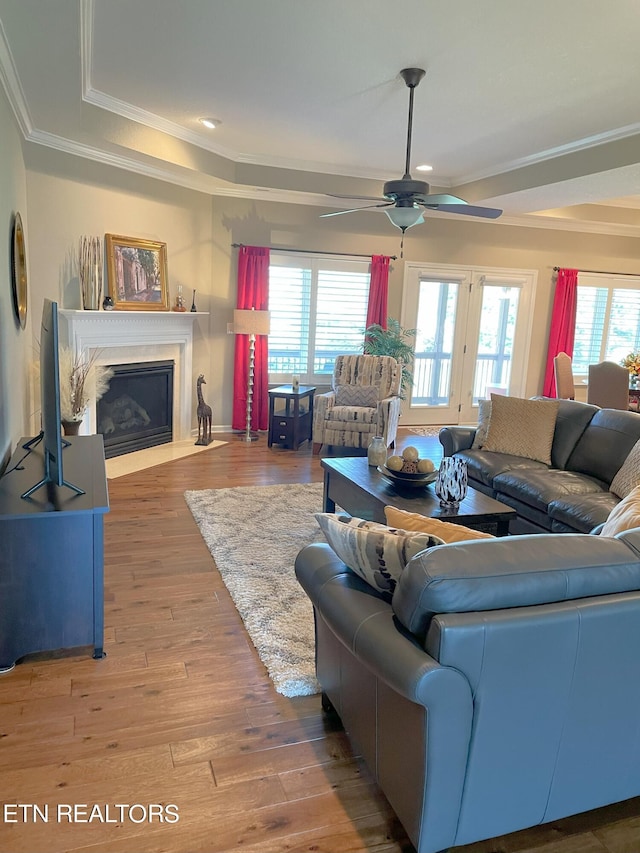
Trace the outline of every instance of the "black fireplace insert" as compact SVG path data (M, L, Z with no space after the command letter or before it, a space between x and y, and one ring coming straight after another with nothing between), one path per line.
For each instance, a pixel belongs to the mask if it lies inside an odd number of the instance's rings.
M97 403L97 432L103 434L106 459L172 441L173 391L174 362L170 360L116 365L111 366L114 372L109 390Z

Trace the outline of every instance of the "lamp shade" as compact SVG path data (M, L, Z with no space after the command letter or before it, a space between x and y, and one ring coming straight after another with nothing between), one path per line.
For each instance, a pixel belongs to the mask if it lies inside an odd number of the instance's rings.
M395 206L384 211L393 224L403 231L417 224L424 222L421 209L416 206L407 206L395 207Z
M244 309L236 309L234 312L234 334L261 335L268 335L270 331L270 312L266 310Z

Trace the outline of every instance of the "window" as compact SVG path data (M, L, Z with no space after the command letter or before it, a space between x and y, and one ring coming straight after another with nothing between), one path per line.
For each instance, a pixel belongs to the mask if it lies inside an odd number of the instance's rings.
M289 382L292 374L299 374L303 383L326 382L332 377L336 355L362 353L368 301L370 277L370 263L366 261L302 255L288 256L272 252L269 273L269 308L271 315L269 341L269 382Z
M576 323L573 362L574 375L588 375L588 365L606 360L618 363L629 353L640 349L640 277L580 273L578 278Z
M408 402L403 409L403 424L469 424L477 422L479 401L492 393L505 393L516 396L525 396L528 363L533 320L531 307L534 303L537 273L532 270L405 262L402 325L406 328L417 328L412 386Z

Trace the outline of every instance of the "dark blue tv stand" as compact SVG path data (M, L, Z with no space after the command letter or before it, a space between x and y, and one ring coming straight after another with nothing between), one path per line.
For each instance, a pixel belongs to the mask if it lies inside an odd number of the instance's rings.
M104 611L104 585L103 581L104 551L103 520L109 509L102 435L71 437L69 446L64 451L64 476L83 489L84 494L76 494L68 489L47 484L26 500L20 497L41 475L44 468L42 444L37 445L26 455L22 446L29 438L22 438L0 481L0 670L10 668L26 654L92 645L94 658L103 657Z

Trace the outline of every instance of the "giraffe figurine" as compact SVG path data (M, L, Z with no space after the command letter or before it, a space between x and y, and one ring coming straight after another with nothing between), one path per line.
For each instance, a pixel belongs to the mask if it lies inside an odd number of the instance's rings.
M204 402L201 385L206 384L203 374L200 374L197 380L197 392L198 404L197 408L198 426L198 437L195 445L207 445L211 443L212 439L211 435L212 425L212 408Z

